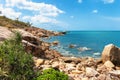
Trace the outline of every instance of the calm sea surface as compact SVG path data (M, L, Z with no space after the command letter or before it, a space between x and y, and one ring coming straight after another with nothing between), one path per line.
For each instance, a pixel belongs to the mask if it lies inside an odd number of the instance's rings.
M51 48L56 50L60 52L62 54L68 56L86 57L91 56L89 57L94 57L99 58L101 55L102 50L103 50L105 45L109 44L113 44L119 47L120 45L120 31L68 31L66 35L60 36L52 37L48 40L46 40L47 42L58 41L59 41L60 44L57 46L52 46ZM71 43L73 45L76 47L72 48L69 47Z

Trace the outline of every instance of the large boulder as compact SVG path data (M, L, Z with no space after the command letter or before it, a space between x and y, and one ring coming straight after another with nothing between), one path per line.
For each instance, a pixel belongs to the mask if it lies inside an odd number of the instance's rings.
M14 35L13 34L8 28L2 27L0 25L0 41L3 41L7 39L12 38L10 37Z
M43 42L41 41L40 40L40 39L32 34L22 29L15 29L12 31L17 31L18 32L22 35L22 39L27 41L35 45L39 45Z
M27 41L23 40L22 41L22 42L24 46L24 48L27 53L31 53L33 55L37 57L43 57L44 56L43 49L42 51L41 47L35 45Z
M118 66L120 66L120 49L112 44L108 44L110 45L106 45L102 53L102 59L103 63L104 63L109 60L115 65Z

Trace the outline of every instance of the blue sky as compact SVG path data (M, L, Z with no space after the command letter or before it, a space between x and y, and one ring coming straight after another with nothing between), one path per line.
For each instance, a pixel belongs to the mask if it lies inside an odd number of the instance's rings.
M20 21L30 22L35 26L51 30L120 30L120 0L0 0L0 10L3 12L0 15L4 15L10 18L15 19L18 17Z

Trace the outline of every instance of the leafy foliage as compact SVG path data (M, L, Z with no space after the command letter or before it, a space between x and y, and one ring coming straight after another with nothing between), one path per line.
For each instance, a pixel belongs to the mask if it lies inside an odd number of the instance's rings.
M13 38L9 40L4 41L0 46L0 80L68 80L68 76L62 72L57 71L53 69L50 69L44 70L42 74L41 75L39 71L37 72L35 72L33 68L34 67L34 63L31 55L25 52L24 48L23 47L21 42L22 38L20 34L18 33L16 33L14 38ZM35 77L38 76L37 78Z
M32 78L36 75L35 74L33 69L34 63L32 59L32 56L24 51L24 49L21 42L22 38L20 34L18 33L16 33L16 36L12 39L4 41L4 43L0 45L0 79L5 80L29 80L34 79Z
M68 76L62 72L56 71L58 70L51 69L47 69L43 71L43 74L38 77L37 80L68 80Z

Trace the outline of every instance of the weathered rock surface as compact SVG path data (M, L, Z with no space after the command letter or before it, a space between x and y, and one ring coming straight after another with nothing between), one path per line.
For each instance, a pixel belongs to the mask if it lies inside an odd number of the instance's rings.
M25 28L24 30L30 33L31 33L35 36L40 37L48 37L53 36L64 35L66 33L62 32L57 32L49 31L44 29L33 27L29 28Z
M77 64L81 62L81 59L80 58L72 57L63 57L62 60L66 63L73 63Z
M86 75L89 77L97 76L99 74L96 70L89 67L87 67L86 70Z
M98 76L98 80L106 80L106 75L105 74L101 74Z
M21 33L22 37L22 42L24 46L26 52L30 53L37 57L49 59L53 59L52 58L63 56L58 52L49 48L50 46L50 44L42 41L41 42L40 38L39 38L28 32L23 30L24 29L15 29L9 30L9 29L4 27L0 27L0 41L4 41L6 39L12 38L10 37L14 35L13 31L16 31ZM48 34L46 33L45 33L46 35Z
M18 31L22 33L23 40L22 41L23 44L25 48L26 52L28 52L34 55L33 59L35 63L35 69L42 71L42 70L52 68L56 69L69 75L69 80L120 80L120 67L117 66L119 66L120 58L120 49L113 45L110 45L106 46L102 54L102 60L100 59L95 59L90 57L84 58L69 57L65 57L61 56L58 52L49 48L51 45L51 44L41 41L40 39L33 35L33 33L37 35L39 34L39 35L43 37L47 36L43 34L50 34L49 33L42 31L42 33L40 33L36 34L36 29L34 30L29 29L28 31L27 33L26 31L19 29L17 29ZM0 37L2 37L1 40L7 39L11 36L12 32L6 28L1 28L0 26ZM7 33L3 34L3 30L7 30L5 31L9 33ZM29 33L29 30L30 30L31 33ZM102 63L103 60L104 63ZM58 34L57 32L56 34ZM2 36L6 36L4 37ZM48 36L50 35L47 35Z
M108 60L110 60L114 65L119 66L120 66L120 49L112 44L110 44L106 46L105 47L102 53L102 61L105 62Z
M111 61L107 61L103 64L108 68L114 68L115 66Z
M98 66L94 66L97 62L98 61L94 59L89 57L90 58L76 58L72 57L74 58L66 57L58 57L60 58L55 58L48 60L44 59L44 63L38 65L40 66L38 67L40 70L41 71L45 69L53 68L65 73L68 74L69 78L69 80L111 80L113 79L118 80L120 79L119 76L119 69L118 71L114 69L108 69L108 67L111 68L109 67L113 67L113 65L111 66L104 66L106 65L110 62L107 61L107 62L103 64L104 63L99 63ZM90 65L92 66L87 67L89 66L85 64L89 64L87 63L90 62L92 61L95 63ZM76 64L75 60L74 62L73 59L78 60L76 59L80 60L80 62ZM69 60L67 63L64 61ZM112 65L112 62L111 63Z
M8 39L12 36L13 36L13 34L8 28L2 27L0 25L0 41L5 41L3 40Z
M120 70L116 70L108 72L113 75L119 76L120 78Z
M38 67L42 64L44 63L44 59L42 59L38 58L40 59L34 60L36 68L37 67Z
M63 56L61 54L54 50L50 49L49 50L50 44L42 41L40 41L40 39L32 34L21 29L16 29L16 31L20 32L22 34L22 38L23 38L22 42L24 45L25 49L28 53L32 53L34 56L42 58L51 59L53 58Z
M82 78L82 80L90 80L87 78Z

